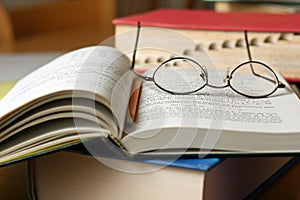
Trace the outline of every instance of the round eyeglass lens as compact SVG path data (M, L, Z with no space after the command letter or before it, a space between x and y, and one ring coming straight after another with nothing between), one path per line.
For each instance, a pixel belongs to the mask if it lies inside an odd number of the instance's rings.
M153 75L155 84L159 87L165 91L170 92L176 94L186 94L194 92L201 89L206 85L207 81L206 73L204 69L195 61L191 59L187 58L178 57L176 58L172 58L162 63L156 70Z
M251 97L264 97L269 95L273 93L277 89L279 82L277 77L273 71L266 65L262 63L254 61L250 61L252 62L247 62L240 65L232 72L230 82L231 88L237 92L244 95Z

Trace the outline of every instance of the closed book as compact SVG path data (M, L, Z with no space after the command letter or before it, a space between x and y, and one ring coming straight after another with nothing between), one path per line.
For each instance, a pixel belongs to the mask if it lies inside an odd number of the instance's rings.
M253 32L300 32L300 14L295 13L291 14L281 14L259 13L236 12L220 13L212 11L204 10L175 9L159 9L157 10L151 11L140 14L133 15L115 19L113 21L114 24L131 25L136 25L136 22L139 21L146 26L152 26L157 27L202 30L231 31L242 31L246 29Z
M198 199L242 199L254 190L286 163L291 159L287 157L228 158L224 160L208 159L202 159L178 160L171 162L164 160L150 163L104 158L96 158L89 156L68 152L60 152L37 158L33 161L34 181L36 198L41 199L62 199L66 200L87 199L91 200L96 199L130 199L134 200L145 199Z
M152 27L162 28L175 31L183 36L195 41L195 45L187 47L185 46L181 53L183 54L190 51L204 51L217 67L224 65L231 67L238 65L246 59L245 50L245 43L243 39L243 31L247 30L249 33L249 38L253 56L255 60L260 60L268 64L277 70L290 82L300 82L300 72L297 61L298 53L300 49L300 37L298 33L300 32L300 13L294 13L285 14L265 13L243 12L231 12L221 13L213 11L203 10L175 9L160 9L134 15L118 18L113 21L115 28L116 47L123 51L128 51L133 48L133 44L125 41L117 38L124 38L121 33L125 34L130 32L134 35L136 27L137 21L140 21L142 27ZM154 32L146 34L148 39L155 38L159 41L163 41L169 38L163 34ZM183 46L176 38L173 43L178 46ZM177 47L171 48L176 49Z

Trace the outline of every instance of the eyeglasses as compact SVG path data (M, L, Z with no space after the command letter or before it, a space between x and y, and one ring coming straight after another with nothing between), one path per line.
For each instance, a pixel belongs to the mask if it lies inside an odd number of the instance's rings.
M249 61L242 63L234 68L230 73L228 70L224 80L226 84L221 86L213 85L208 82L208 77L207 68L203 65L200 64L192 58L183 56L173 57L162 62L154 71L152 77L142 75L135 71L135 60L140 32L141 25L139 21L137 27L137 32L133 55L131 69L137 76L145 81L149 81L154 82L155 85L162 90L169 93L179 95L184 95L194 93L202 89L207 86L213 88L225 88L230 87L235 92L246 97L253 98L261 98L266 97L274 93L279 88L285 88L284 84L280 82L275 72L267 65L258 61L252 60L248 39L247 31L244 31L244 34Z

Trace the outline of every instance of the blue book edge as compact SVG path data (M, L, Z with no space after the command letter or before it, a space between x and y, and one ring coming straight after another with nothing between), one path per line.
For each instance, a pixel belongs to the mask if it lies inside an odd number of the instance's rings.
M168 166L182 168L195 170L206 171L204 172L208 171L214 167L218 164L225 159L215 158L204 158L186 159L182 159L180 158L176 160L143 160L143 162L158 165L166 165Z

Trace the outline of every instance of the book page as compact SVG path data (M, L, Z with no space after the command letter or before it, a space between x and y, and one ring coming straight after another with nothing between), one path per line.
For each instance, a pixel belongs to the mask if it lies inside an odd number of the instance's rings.
M130 60L120 52L113 48L102 46L96 46L77 50L64 55L47 64L20 80L16 85L0 102L0 117L1 121L7 117L8 115L16 113L15 111L29 106L33 106L46 102L59 97L65 98L80 97L88 98L99 101L107 107L111 109L111 101L112 93L115 92L115 85L119 80L130 68ZM125 92L117 94L119 101L128 101L126 90L130 94L131 85L123 85L124 91ZM120 116L125 116L126 108L113 109Z
M297 120L300 113L300 107L299 100L289 87L285 81L282 79L280 80L286 84L287 88L279 88L275 93L268 97L255 99L242 96L236 93L230 88L211 88L207 86L195 93L186 95L174 95L166 92L160 89L152 82L143 82L143 88L141 96L138 117L135 126L127 131L127 134L133 134L144 131L154 129L160 130L166 128L172 128L176 127L187 128L193 128L216 129L255 132L271 132L275 133L290 132L298 132L299 129ZM221 74L210 75L210 84L217 85L221 85L224 76L222 72ZM255 87L259 90L262 86L258 85ZM170 75L169 79L173 79Z
M91 102L90 100L82 98L75 101L79 104L72 103L72 99L63 99L49 102L27 112L14 119L14 123L7 127L0 129L0 142L16 134L21 132L25 129L32 126L37 125L46 121L58 119L69 118L73 118L77 126L80 123L76 121L82 119L80 118L85 118L89 121L98 124L102 128L108 130L112 133L118 133L118 126L114 123L112 113L106 107L99 103ZM95 107L89 107L92 103ZM30 140L30 134L27 139Z
M14 140L8 140L1 143L0 152L0 163L2 163L13 160L21 158L25 156L31 156L32 154L41 153L44 151L54 150L60 146L61 147L66 145L67 146L73 143L74 144L87 139L99 137L106 136L110 133L104 129L99 129L99 126L97 124L87 121L83 122L84 126L76 127L73 119L69 118L61 118L63 119L50 120L45 122L38 125L40 127L32 127L24 131L23 134L17 134L14 138ZM31 135L30 140L27 138ZM77 134L78 131L81 134Z

